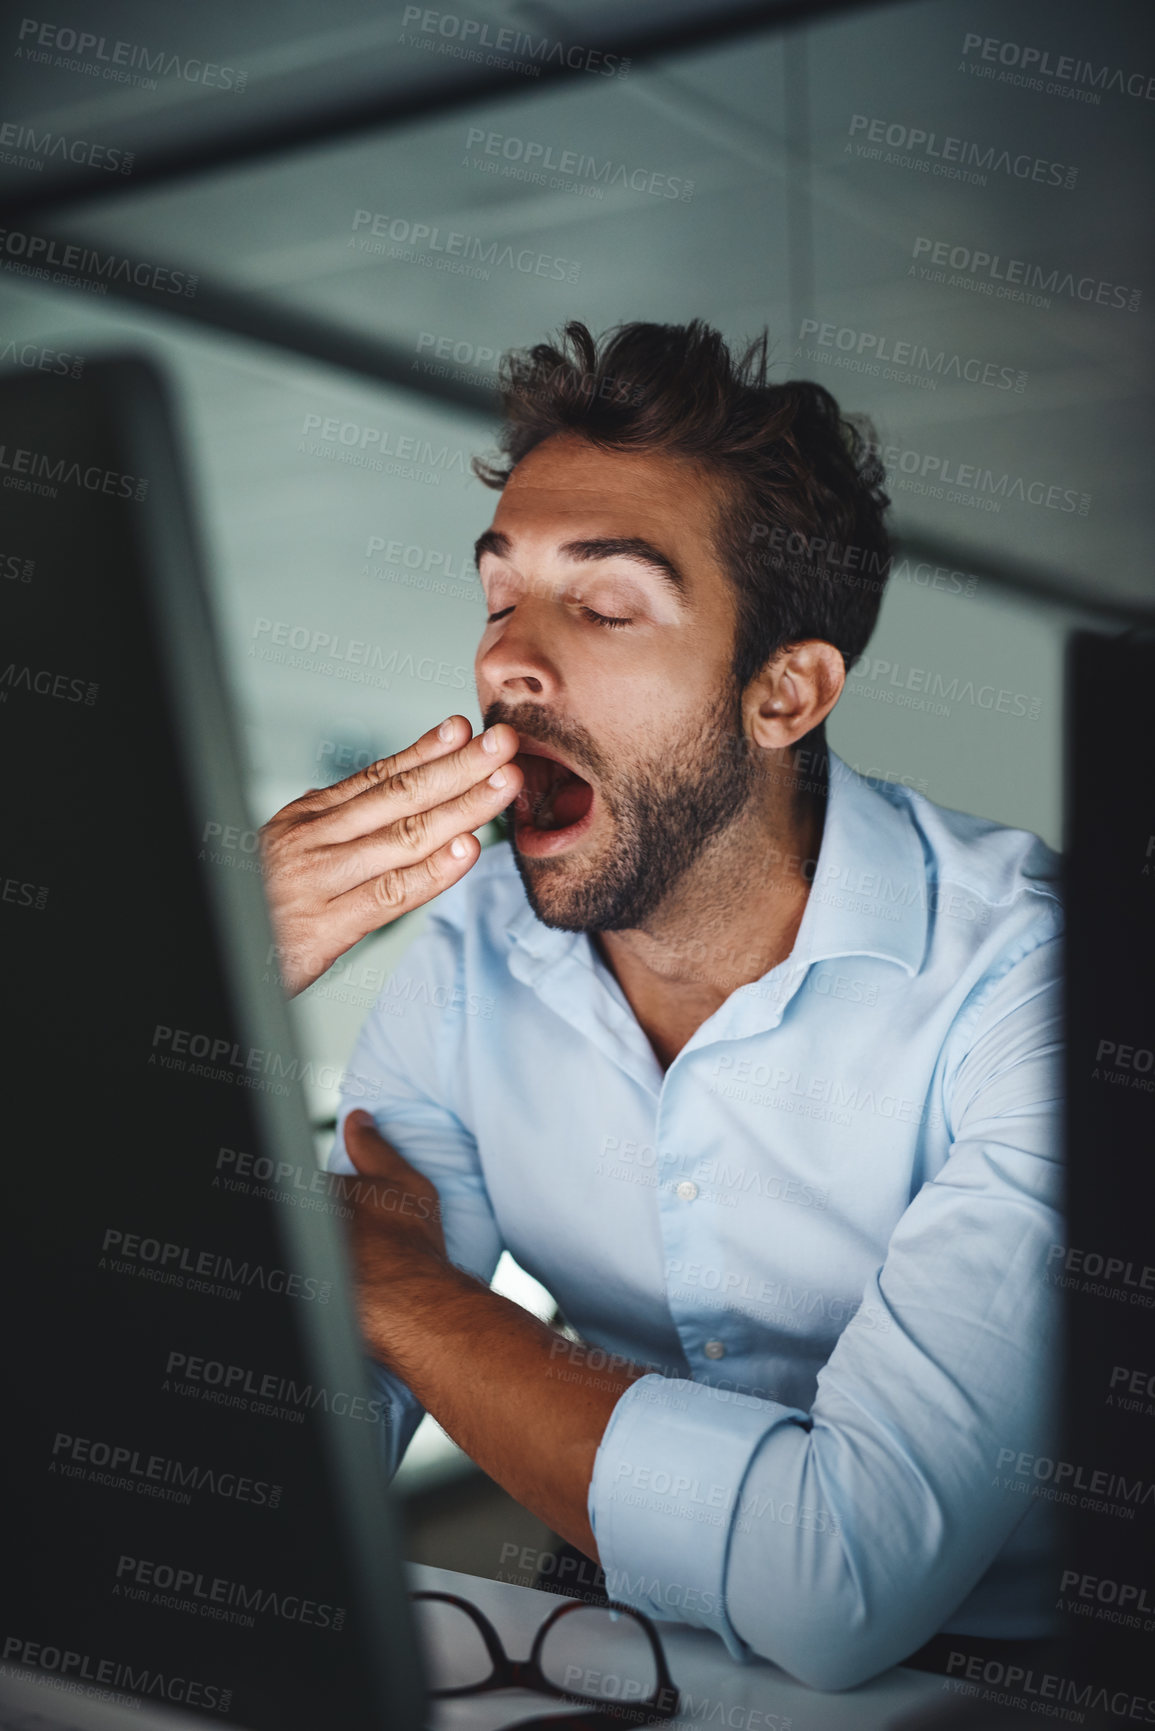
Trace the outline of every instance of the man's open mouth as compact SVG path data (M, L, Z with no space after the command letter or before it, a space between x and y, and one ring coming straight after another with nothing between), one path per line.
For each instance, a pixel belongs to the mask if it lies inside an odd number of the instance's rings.
M589 817L594 799L594 791L590 783L567 765L552 757L541 755L536 748L527 744L514 760L525 777L525 786L514 803L513 812L516 833L520 837L527 833L552 834L575 829Z

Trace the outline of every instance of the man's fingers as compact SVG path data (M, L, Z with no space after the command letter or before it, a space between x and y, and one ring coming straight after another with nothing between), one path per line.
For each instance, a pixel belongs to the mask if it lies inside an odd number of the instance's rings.
M459 836L475 831L494 819L516 797L525 780L517 765L505 765L503 786L494 787L490 778L476 784L461 795L425 810L411 812L370 835L330 848L327 852L326 875L332 899L393 869L402 869L427 857Z
M407 772L418 766L456 752L471 738L471 728L467 718L455 714L422 735L416 742L390 757L378 760L326 788L311 790L295 803L305 810L318 813L342 805L366 792L379 788L395 775Z
M371 932L429 901L463 877L481 854L481 844L472 833L463 833L411 865L398 865L375 875L330 903L330 912L339 919L348 937L345 949Z
M397 1188L384 1194L379 1190L368 1198L376 1211L401 1215L413 1221L438 1221L440 1217L440 1197L435 1185L408 1162L377 1130L372 1114L358 1108L346 1118L344 1129L345 1147L359 1177L382 1181ZM352 1187L354 1180L347 1175L346 1182Z
M334 844L374 832L409 816L431 809L504 771L512 775L519 774L510 764L520 745L515 730L506 724L499 724L461 745L456 751L405 765L399 760L383 760L386 765L397 761L398 767L374 780L357 794L326 813L315 835L316 843ZM497 810L507 803L515 791L512 787L496 805Z
M357 1108L346 1117L344 1129L345 1148L360 1175L387 1177L396 1171L396 1162L401 1158L388 1142L378 1132L372 1113Z

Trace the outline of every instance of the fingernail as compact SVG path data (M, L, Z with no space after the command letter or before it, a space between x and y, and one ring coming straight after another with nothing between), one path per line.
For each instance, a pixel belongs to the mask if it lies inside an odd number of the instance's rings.
M483 735L482 739L483 749L490 754L496 754L499 749L499 743L496 737L496 732L495 728L489 728Z
M372 1114L364 1109L355 1109L349 1113L346 1122L356 1129L376 1124Z
M488 781L489 785L497 789L505 788L508 779L503 769L498 769L489 776Z
M459 859L465 856L468 850L466 842L463 837L458 837L451 844L450 851L452 856Z
M438 738L444 742L448 742L452 737L455 730L455 718L447 718L440 726L438 730Z

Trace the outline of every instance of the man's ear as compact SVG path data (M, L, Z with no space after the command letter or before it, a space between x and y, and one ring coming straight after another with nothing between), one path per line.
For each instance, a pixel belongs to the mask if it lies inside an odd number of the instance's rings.
M845 665L840 651L828 642L815 639L789 646L778 652L748 684L742 698L744 730L752 743L766 750L786 750L824 721L840 697L846 680Z

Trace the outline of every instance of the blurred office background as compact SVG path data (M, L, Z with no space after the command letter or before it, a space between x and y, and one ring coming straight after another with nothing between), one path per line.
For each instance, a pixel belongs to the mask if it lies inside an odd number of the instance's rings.
M1150 416L1152 15L1127 1L908 0L896 5L727 5L719 0L451 1L457 11L345 0L176 5L66 0L43 19L9 15L0 38L0 365L58 367L131 346L158 357L175 385L201 518L219 637L246 742L254 824L297 795L407 743L454 709L478 720L470 670L484 614L469 551L495 500L469 473L469 456L492 447L496 357L580 317L597 332L624 320L709 320L735 340L769 330L779 377L809 376L873 419L890 464L899 557L875 636L829 726L833 748L861 772L918 786L937 802L1029 829L1061 845L1062 647L1076 625L1114 632L1151 613L1151 548L1144 529ZM398 1480L413 1508L412 1555L494 1574L545 1530L497 1493L427 1421ZM341 1067L381 980L422 925L417 915L367 942L294 1006L302 1048L332 1080L309 1099L324 1150ZM252 868L255 836L217 840L222 869ZM550 1298L509 1264L503 1289L548 1313ZM111 799L131 800L130 765L109 765Z

